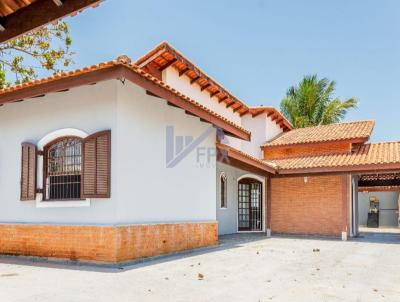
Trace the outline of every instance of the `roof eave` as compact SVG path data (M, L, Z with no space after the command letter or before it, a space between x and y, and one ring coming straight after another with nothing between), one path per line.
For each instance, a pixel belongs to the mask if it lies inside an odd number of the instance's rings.
M291 147L308 146L323 145L335 143L343 143L360 144L365 143L370 139L370 135L365 137L353 138L349 139L333 140L324 141L306 142L301 143L281 144L271 145L265 144L260 146L261 150L267 149L282 148Z
M240 162L253 168L263 172L264 173L272 174L276 174L277 172L275 167L271 165L256 159L250 156L241 151L227 145L218 143L216 145L218 151L223 153L222 154L222 158L223 160L230 159L236 160Z
M343 166L333 167L324 167L304 168L286 169L282 169L278 168L278 174L286 176L289 175L297 175L320 174L343 173L373 173L385 171L385 172L396 171L400 170L400 163L386 163L388 164L380 163L375 163L377 164L356 165Z
M62 6L57 6L53 0L40 0L32 3L23 8L17 10L8 16L2 18L1 22L5 30L0 31L0 43L2 43L15 38L25 33L67 16L75 13L90 6L97 6L102 0L82 0L64 1Z
M25 84L19 85L18 89L7 91L0 94L0 105L7 103L17 102L26 99L31 99L35 97L50 93L112 79L125 78L152 93L181 108L187 112L199 117L203 121L208 122L228 133L238 138L248 141L251 139L251 133L213 114L204 107L197 106L188 98L176 91L172 92L171 90L156 84L150 79L151 75L140 75L132 70L128 66L121 64L109 65L112 63L105 63L102 68L91 70L78 74L68 73L66 77L59 76L55 76L44 82L31 85Z

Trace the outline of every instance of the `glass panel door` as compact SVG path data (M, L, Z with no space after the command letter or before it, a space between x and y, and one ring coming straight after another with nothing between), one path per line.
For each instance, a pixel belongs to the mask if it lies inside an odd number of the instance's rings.
M254 179L245 178L247 179L240 180L238 186L238 223L239 231L262 231L263 226L262 225L263 218L262 215L262 184Z

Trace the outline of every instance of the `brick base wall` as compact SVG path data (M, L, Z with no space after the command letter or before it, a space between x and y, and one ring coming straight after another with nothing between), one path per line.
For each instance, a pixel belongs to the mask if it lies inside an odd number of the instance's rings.
M117 226L83 226L49 225L13 224L0 224L0 254L49 257L86 261L107 262L112 263L159 255L213 245L218 242L217 222L157 224Z
M340 236L343 228L342 221L342 214L343 209L342 204L342 175L337 175L333 176L309 176L305 184L304 177L295 177L271 178L271 224L272 232L278 233L299 234L312 234L319 235Z

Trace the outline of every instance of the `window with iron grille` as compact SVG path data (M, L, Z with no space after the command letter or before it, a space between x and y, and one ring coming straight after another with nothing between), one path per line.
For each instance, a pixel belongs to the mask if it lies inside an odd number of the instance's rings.
M223 208L227 208L227 179L225 174L223 172L220 177L220 207Z
M77 137L63 137L48 144L44 149L44 177L45 199L50 201L53 200L77 200L81 199L81 188L82 166L82 140Z

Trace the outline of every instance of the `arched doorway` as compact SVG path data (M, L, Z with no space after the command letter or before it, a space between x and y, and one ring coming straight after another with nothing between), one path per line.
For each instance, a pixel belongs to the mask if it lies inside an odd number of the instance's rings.
M238 181L238 227L239 231L262 231L263 227L263 220L262 197L262 183L256 179L250 178L245 178Z

